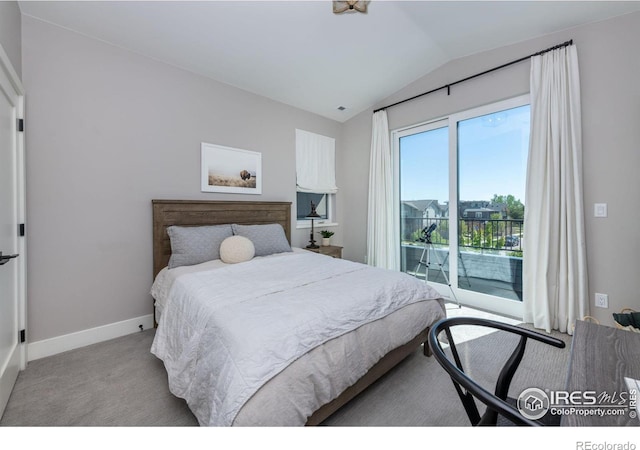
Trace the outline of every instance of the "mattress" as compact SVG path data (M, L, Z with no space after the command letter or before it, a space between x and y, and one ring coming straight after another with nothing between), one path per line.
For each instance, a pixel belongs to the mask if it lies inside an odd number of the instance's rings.
M293 252L273 255L230 266L218 261L163 271L156 278L152 290L160 316L152 350L166 365L171 392L186 400L201 425L268 426L304 425L311 414L353 384L389 351L408 342L430 325L444 317L444 307L439 294L423 282L403 273L388 271L297 249Z

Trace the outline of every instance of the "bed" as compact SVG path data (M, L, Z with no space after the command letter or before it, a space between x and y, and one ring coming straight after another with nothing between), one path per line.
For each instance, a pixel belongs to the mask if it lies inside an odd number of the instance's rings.
M217 259L167 269L173 255L168 229L184 228L191 231L212 226L224 229L233 223L233 235L249 230L279 229L286 241L285 246L291 242L291 202L249 202L153 200L153 252L154 282L152 288L157 327L151 351L162 360L167 370L171 393L186 400L201 426L282 426L317 425L426 342L430 326L445 316L443 300L435 290L408 275L376 268L291 247L287 251L259 254L260 239L253 237L257 256L245 262L229 265ZM423 346L424 355L429 355L428 345Z

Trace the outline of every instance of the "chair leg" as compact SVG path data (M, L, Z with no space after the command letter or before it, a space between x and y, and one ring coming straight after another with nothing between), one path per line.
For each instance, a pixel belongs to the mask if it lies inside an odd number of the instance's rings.
M429 357L433 355L433 353L430 346L428 341L425 341L423 344L423 352L424 356Z
M504 365L499 375L495 390L495 396L507 402L507 397L511 381L523 357L525 350L527 340L527 336L521 336L519 342L510 357ZM494 426L497 424L498 416L498 411L487 406L486 410L479 425L490 425Z

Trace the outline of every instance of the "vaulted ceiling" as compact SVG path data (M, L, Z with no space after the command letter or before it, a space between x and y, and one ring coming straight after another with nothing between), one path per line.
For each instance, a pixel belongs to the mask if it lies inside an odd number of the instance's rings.
M345 121L422 76L453 59L588 23L640 10L640 2L591 1L389 1L373 0L365 13L333 14L331 1L28 1L19 3L22 13L269 98L339 121Z

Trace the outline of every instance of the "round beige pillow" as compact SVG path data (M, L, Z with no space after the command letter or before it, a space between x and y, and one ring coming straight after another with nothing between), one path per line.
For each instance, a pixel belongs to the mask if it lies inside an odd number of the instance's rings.
M251 260L255 254L255 248L253 242L249 239L243 236L235 235L236 236L231 236L224 239L220 246L220 258L224 263L233 264Z

